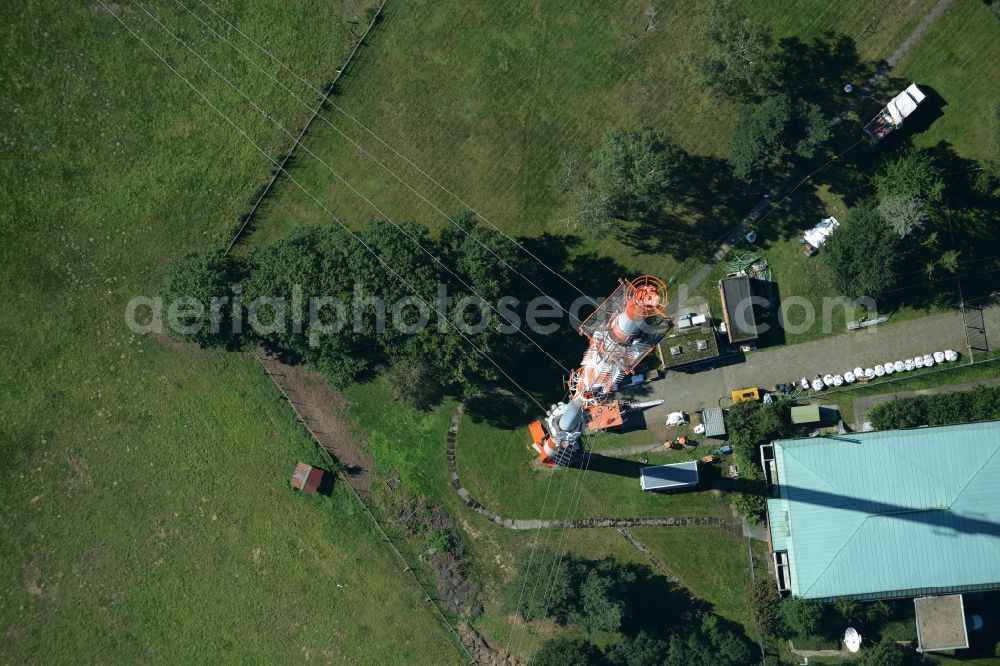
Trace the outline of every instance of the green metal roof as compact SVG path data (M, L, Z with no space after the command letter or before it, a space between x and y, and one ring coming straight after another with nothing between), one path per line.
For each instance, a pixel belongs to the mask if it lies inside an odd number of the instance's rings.
M1000 588L1000 421L918 429L850 434L841 436L776 441L774 447L779 497L767 501L773 548L788 551L792 594L807 598L879 598Z
M820 421L820 410L819 405L811 404L812 405L796 406L792 407L790 411L791 422L794 424L815 423Z

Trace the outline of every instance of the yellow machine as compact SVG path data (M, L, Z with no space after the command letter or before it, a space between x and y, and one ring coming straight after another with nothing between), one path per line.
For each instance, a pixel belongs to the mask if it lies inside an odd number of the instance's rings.
M756 387L746 388L732 391L731 395L733 403L736 404L747 401L755 401L760 400L760 390Z

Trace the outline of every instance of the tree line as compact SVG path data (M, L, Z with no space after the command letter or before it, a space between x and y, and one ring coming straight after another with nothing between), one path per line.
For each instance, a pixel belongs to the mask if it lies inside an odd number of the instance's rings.
M435 239L423 224L373 222L352 234L337 226L303 228L269 246L241 256L206 253L189 255L171 266L161 294L166 304L184 297L207 303L220 296L227 299L221 306L183 317L191 332L170 330L172 337L206 346L241 348L268 345L293 354L323 373L337 386L364 379L381 370L389 370L400 397L418 407L427 407L445 390L468 396L502 377L487 357L509 359L524 353L522 336L498 334L495 326L476 334L471 345L460 330L462 322L472 325L481 317L479 307L464 310L457 326L451 310L446 313L452 323L440 322L435 307L439 285L444 285L453 303L476 294L493 304L506 292L508 266L518 269L523 260L513 245L496 232L477 225L473 213L465 212L452 217L458 226L445 228ZM372 305L347 314L349 322L334 333L319 335L304 322L274 307L262 307L255 314L262 327L233 327L234 321L247 322L251 303L280 299L288 308L295 300L315 296L335 298L349 307L359 299ZM428 304L432 323L410 333L387 324L375 301L389 306L408 301L414 306L401 311L407 324L419 316L417 301ZM334 328L342 314L329 306L318 310L314 321Z
M531 658L531 666L737 666L753 663L749 645L740 634L715 615L696 606L686 593L644 567L622 563L612 558L590 559L568 552L561 555L543 546L533 553L527 549L519 553L516 565L517 573L502 591L505 610L518 613L526 621L547 619L583 634L584 638L561 637L546 641Z

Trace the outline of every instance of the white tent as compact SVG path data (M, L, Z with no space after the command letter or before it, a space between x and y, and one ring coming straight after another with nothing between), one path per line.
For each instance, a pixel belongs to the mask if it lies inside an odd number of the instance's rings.
M902 124L903 120L915 111L917 107L925 98L925 94L919 89L914 82L909 87L890 101L886 107L894 123L897 127Z
M815 227L804 232L803 237L807 243L818 250L821 245L825 243L827 239L840 224L835 218L831 217L822 219Z

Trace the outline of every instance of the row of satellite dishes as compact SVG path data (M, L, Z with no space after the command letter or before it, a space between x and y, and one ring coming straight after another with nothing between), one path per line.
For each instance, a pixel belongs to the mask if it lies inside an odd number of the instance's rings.
M859 366L842 374L833 374L817 375L811 382L806 376L800 380L801 389L819 391L829 387L837 387L863 380L871 380L875 378L932 366L947 362L953 362L959 359L959 352L949 349L944 351L938 351L933 353L895 361L864 368Z

